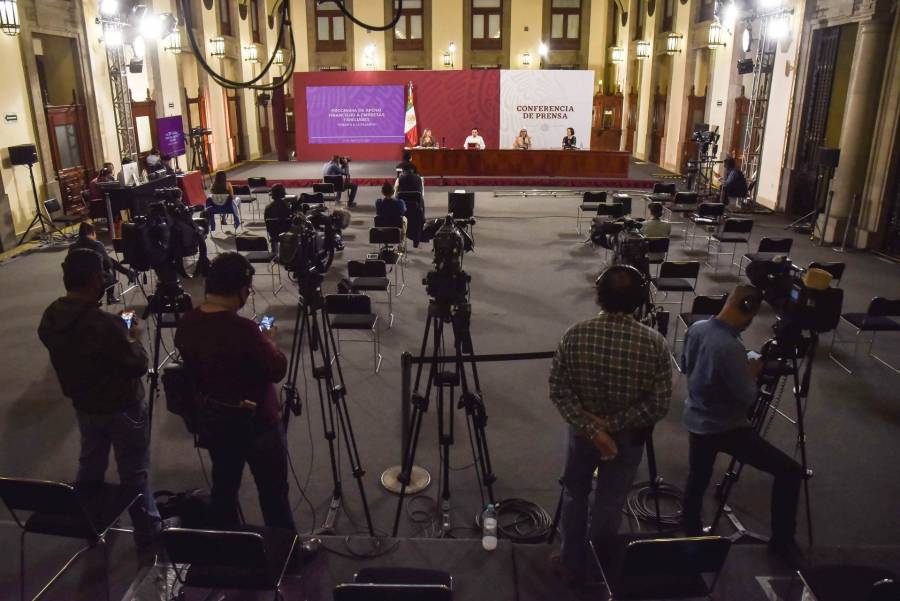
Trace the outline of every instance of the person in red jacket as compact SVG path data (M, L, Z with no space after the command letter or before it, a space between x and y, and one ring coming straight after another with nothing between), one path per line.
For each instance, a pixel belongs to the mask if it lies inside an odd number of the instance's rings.
M280 404L275 386L287 373L287 359L275 344L276 328L261 330L256 322L237 314L252 294L253 267L246 258L234 252L220 254L213 262L206 277L204 303L181 318L176 332L175 343L189 372L193 376L201 405L201 442L208 448L212 461L211 518L217 527L230 528L240 525L237 501L244 465L248 465L255 479L265 526L295 529L288 497L287 468L287 449Z

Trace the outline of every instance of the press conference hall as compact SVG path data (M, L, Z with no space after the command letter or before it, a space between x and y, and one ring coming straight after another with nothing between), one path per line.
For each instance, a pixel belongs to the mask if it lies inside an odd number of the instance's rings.
M900 451L900 19L895 3L805 0L0 0L0 130L0 473L0 601L267 599L318 601L485 601L716 599L732 601L900 601L900 484L889 459Z

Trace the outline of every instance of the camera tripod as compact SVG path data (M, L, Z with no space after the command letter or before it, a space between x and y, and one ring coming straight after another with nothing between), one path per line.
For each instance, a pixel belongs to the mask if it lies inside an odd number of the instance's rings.
M808 337L801 337L794 343L789 343L780 348L778 337L767 341L762 348L761 360L763 367L759 378L760 388L757 400L750 417L751 425L755 433L764 438L777 412L797 427L797 447L800 453L809 544L813 544L813 529L809 489L809 480L813 474L808 467L804 421L805 401L808 396L813 360L818 342L818 335L813 333ZM736 531L730 538L735 542L743 538L748 538L766 542L768 538L746 528L728 504L728 498L733 487L739 479L744 464L733 457L722 479L716 486L716 498L720 501L712 524L708 528L708 532L714 532L723 514L731 521ZM783 384L782 379L791 377L796 406L796 419L792 420L779 410L777 406ZM805 358L802 376L799 363Z
M148 413L148 421L152 424L154 406L159 388L159 378L162 370L176 353L174 349L167 352L166 357L160 360L163 329L177 329L180 315L192 309L192 299L183 289L176 276L158 273L158 282L155 292L148 297L148 304L142 316L144 322L152 314L155 325L152 364L148 374L150 383ZM152 427L148 436L152 434Z
M299 283L300 290L286 382L283 386L285 405L283 420L286 431L292 412L296 417L302 413L302 403L296 385L303 353L301 349L304 337L308 337L310 364L318 392L324 436L328 444L333 485L332 497L326 517L317 534L333 534L335 520L342 503L343 491L335 440L338 436L337 427L347 449L351 470L358 486L369 535L376 536L362 479L364 474L346 400L346 390L339 356L332 351L336 348L334 335L324 311L324 298L320 289L321 275L308 274Z
M424 357L431 337L432 351L424 394L418 393L421 382L424 363L418 364L412 398L413 410L409 426L408 444L404 450L402 465L397 480L401 483L392 534L396 537L407 489L410 484L423 418L429 407L432 388L437 388L438 437L441 460L441 497L442 531L445 536L450 533L450 448L454 441L454 398L457 385L462 389L456 408L464 409L476 469L479 474L479 488L484 502L482 483L487 490L489 502L494 504L493 485L496 479L492 470L485 429L487 416L480 390L480 383L476 364L471 362L471 374L474 391L470 389L463 354L474 356L470 330L471 305L464 299L458 303L430 299L428 309L428 315L420 355ZM438 359L445 346L445 326L448 322L452 328L455 371L441 371Z

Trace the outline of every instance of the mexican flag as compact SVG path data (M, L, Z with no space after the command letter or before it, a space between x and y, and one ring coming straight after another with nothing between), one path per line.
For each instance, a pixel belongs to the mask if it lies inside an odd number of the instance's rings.
M417 126L413 95L413 85L410 80L407 90L406 107L404 132L407 146L412 147L416 145L418 141Z

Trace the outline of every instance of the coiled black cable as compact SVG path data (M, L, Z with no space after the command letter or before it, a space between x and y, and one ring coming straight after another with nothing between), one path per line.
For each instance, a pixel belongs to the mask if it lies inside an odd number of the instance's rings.
M542 543L546 541L553 525L552 517L539 505L533 502L518 498L511 498L497 502L496 507L499 537L519 543ZM478 529L482 528L481 520L482 516L478 513L475 520Z
M637 520L651 524L661 530L674 530L680 528L683 520L682 503L683 492L673 485L660 482L655 488L649 480L634 484L627 497L623 512L633 517ZM667 506L675 505L676 509L670 512L661 511L657 517L657 500L662 508L663 499L668 499Z

